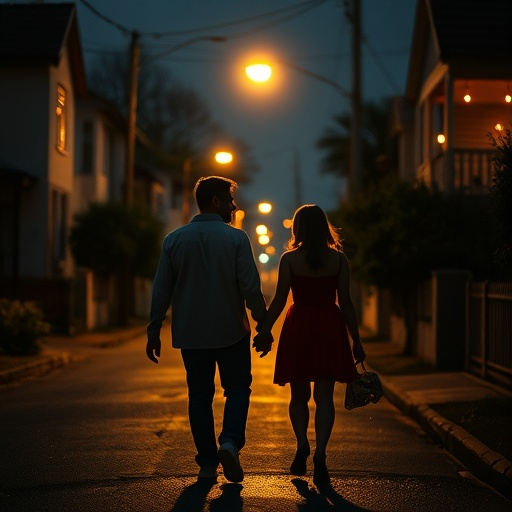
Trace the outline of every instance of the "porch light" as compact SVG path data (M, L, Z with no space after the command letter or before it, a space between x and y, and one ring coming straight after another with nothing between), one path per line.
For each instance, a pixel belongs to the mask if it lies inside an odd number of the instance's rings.
M469 89L467 81L466 84L466 93L463 99L467 103L471 102L471 95L469 93Z
M505 128L504 127L501 123L497 123L495 126L495 130L497 131L501 131Z
M438 134L437 137L437 142L440 144L444 144L446 140L444 134Z

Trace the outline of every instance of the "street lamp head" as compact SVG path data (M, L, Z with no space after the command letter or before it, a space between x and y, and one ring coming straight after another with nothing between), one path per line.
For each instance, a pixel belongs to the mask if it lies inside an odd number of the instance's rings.
M222 164L228 164L232 162L233 160L233 154L227 151L220 151L215 154L215 159L217 163Z
M252 81L259 82L264 82L269 80L272 74L272 69L270 65L261 63L256 63L246 66L245 69L246 74Z
M262 202L258 204L258 210L261 212L259 213L267 214L271 212L272 210L272 204L268 202Z

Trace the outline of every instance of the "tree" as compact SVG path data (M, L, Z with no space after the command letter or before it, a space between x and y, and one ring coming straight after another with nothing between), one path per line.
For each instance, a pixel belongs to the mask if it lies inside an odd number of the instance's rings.
M492 179L491 194L491 214L493 223L493 227L495 248L494 259L502 276L508 278L512 275L512 161L512 131L509 129L505 129L504 134L495 138L491 135L489 136L492 144L496 150L493 160L494 170Z
M192 178L211 173L211 154L214 147L229 147L236 155L236 165L232 167L230 177L239 182L249 182L251 174L258 169L252 158L249 145L239 139L228 134L220 124L213 119L208 107L196 91L181 84L169 71L146 57L151 57L142 48L138 83L137 126L151 142L151 149L137 147L137 160L152 164L159 162L176 169L181 169L186 158L194 162ZM91 72L90 87L99 95L109 100L125 115L127 114L129 73L129 59L127 51L113 54L103 54L96 61Z
M77 265L89 268L101 274L112 274L122 267L134 275L144 277L152 277L158 261L162 231L162 227L159 221L147 213L137 209L127 207L121 203L109 202L91 204L88 210L75 216L75 221L70 233L70 244L73 256Z
M131 276L138 276L152 278L158 262L162 232L162 227L158 220L147 213L133 208L129 208L120 203L92 203L88 210L75 216L75 221L72 227L69 240L72 253L77 265L88 268L101 275L115 275L121 287L119 294L119 323L125 326L128 320L128 293L127 284Z
M363 105L362 153L363 181L363 186L367 187L374 181L393 172L393 164L390 156L391 152L389 145L389 136L388 132L389 114L388 100L384 99L380 103L370 102ZM316 143L316 147L327 152L321 163L321 172L335 174L341 177L348 176L349 172L348 162L349 158L351 116L347 113L334 116L335 127L328 127Z
M403 315L406 328L406 341L405 352L411 353L413 345L413 329L415 313L414 302L415 290L420 281L430 276L431 271L441 268L459 268L485 274L489 268L489 251L487 218L483 213L488 206L461 196L447 196L421 182L410 183L393 177L384 178L378 185L370 186L364 193L342 205L334 220L342 226L356 279L363 284L391 290L401 306L399 313Z

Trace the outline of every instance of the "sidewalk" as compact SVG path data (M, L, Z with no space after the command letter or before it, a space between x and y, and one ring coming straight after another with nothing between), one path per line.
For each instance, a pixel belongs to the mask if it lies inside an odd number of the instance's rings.
M379 364L382 360L393 361L400 365L398 348L389 342L377 341L368 341L364 344L367 354L367 368L379 373L388 400L404 413L413 418L432 439L454 455L474 475L495 489L507 498L512 500L512 462L502 455L492 450L461 427L445 418L433 409L436 405L477 400L481 398L506 396L511 397L511 393L464 372L456 372L444 373L436 372L405 375L392 375ZM0 386L46 373L82 357L84 352L93 348L99 349L119 345L128 340L144 334L145 325L136 325L128 328L107 332L86 333L72 337L64 336L46 337L44 353L37 358L5 369L5 362L0 367ZM375 370L378 365L381 371ZM375 365L372 369L372 360Z
M113 347L145 333L146 325L141 323L127 327L103 332L88 332L74 336L58 335L50 335L44 338L42 351L38 356L16 357L10 357L0 354L0 386L14 383L29 378L33 378L47 373L57 368L62 367L81 357L85 350Z
M448 404L474 401L486 398L512 397L512 393L465 372L441 372L419 373L412 375L388 375L373 368L380 376L386 398L405 414L414 419L433 441L440 444L460 461L475 476L495 489L507 498L512 500L512 462L503 455L494 451L460 426L445 418L433 408L445 408ZM388 359L397 353L397 347L389 342L367 342L363 344L367 353L367 369L370 370L372 359L376 362L381 358ZM506 437L510 439L510 434Z

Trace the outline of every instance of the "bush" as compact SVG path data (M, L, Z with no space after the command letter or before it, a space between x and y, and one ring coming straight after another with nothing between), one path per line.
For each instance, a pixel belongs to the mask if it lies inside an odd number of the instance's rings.
M12 355L30 355L39 353L40 349L39 338L44 335L50 333L50 326L47 322L43 321L43 313L34 303L27 301L11 300L0 297L0 348L5 354Z

